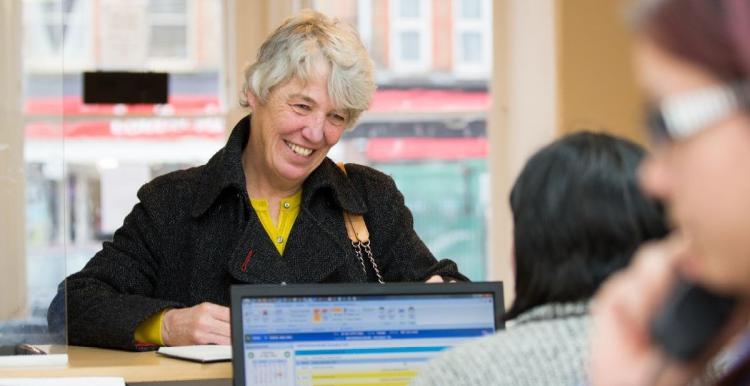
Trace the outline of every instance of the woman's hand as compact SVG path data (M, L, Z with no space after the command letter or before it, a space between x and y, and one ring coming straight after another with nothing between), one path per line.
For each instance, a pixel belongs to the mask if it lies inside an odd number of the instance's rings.
M439 275L434 275L424 282L429 283L442 283L446 281ZM457 282L454 280L449 280L450 283Z
M615 385L652 385L663 364L662 354L651 343L648 326L675 280L676 256L680 246L674 239L663 243L649 245L641 249L630 266L608 280L594 299L592 311L593 321L590 345L590 380L592 385L602 386ZM688 374L683 370L673 370L676 383L664 384L685 384Z
M205 302L189 308L167 310L164 316L161 328L163 343L168 346L176 346L209 344L230 345L230 312L228 307L221 306L211 303Z
M660 349L653 344L649 331L649 324L659 310L676 281L680 257L686 253L684 243L678 236L672 236L664 242L647 245L640 250L631 265L607 281L594 299L592 311L593 319L590 341L589 370L590 384L598 386L630 386L641 385L648 386L685 385L704 368L709 359L746 323L745 313L738 310L737 314L702 357L691 363L680 363L669 360Z

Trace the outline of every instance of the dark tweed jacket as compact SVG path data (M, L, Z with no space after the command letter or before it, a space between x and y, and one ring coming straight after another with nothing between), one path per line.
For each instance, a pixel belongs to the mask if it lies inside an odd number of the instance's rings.
M139 202L125 219L123 225L83 269L67 278L67 304L69 344L131 349L137 349L133 336L137 325L151 315L167 307L189 307L206 301L224 305L229 305L229 286L236 283L315 283L376 281L374 273L369 265L366 277L346 235L341 209L363 215L371 235L372 250L386 282L422 281L435 274L466 281L451 260L437 261L413 230L412 217L392 179L374 169L354 164L347 165L348 177L328 158L304 181L301 211L292 229L283 256L279 254L250 205L240 157L249 137L250 121L247 116L237 124L224 148L215 154L206 165L171 173L157 178L143 186L138 193ZM62 291L51 305L48 318L51 326L62 324Z

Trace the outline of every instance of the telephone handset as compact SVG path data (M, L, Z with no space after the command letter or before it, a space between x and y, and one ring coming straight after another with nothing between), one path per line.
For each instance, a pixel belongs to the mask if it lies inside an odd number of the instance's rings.
M691 282L683 278L679 278L665 302L650 325L650 333L653 340L664 352L669 358L682 362L687 362L697 358L707 349L709 345L730 319L738 301L730 296L716 294L697 284Z

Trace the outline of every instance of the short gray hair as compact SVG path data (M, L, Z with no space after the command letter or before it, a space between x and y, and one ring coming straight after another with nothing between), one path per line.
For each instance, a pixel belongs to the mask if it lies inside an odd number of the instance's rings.
M351 26L336 19L332 20L320 13L310 10L302 10L299 15L289 18L267 38L260 48L255 63L246 68L244 74L245 78L239 104L248 108L246 94L249 90L264 104L272 87L296 77L305 81L316 75L315 65L321 61L329 65L328 94L334 104L347 111L347 127L352 127L361 113L368 108L375 88L372 62L356 31Z

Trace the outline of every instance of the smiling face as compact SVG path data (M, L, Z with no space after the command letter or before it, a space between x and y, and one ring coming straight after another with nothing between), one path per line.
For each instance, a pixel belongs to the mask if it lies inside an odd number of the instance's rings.
M295 78L273 87L265 104L249 91L246 98L252 110L251 133L247 156L253 179L276 189L289 190L298 189L309 175L321 164L331 147L337 143L347 126L348 118L345 110L336 107L330 99L327 90L328 71L322 69L308 81Z
M648 193L664 200L674 224L687 239L689 255L683 262L692 276L714 289L750 294L750 185L750 117L739 111L734 111L690 137L659 146L653 156L644 162L641 171L641 184ZM671 55L648 41L641 40L636 47L637 61L641 82L651 98L658 103L667 98L721 85L720 81L701 68Z

